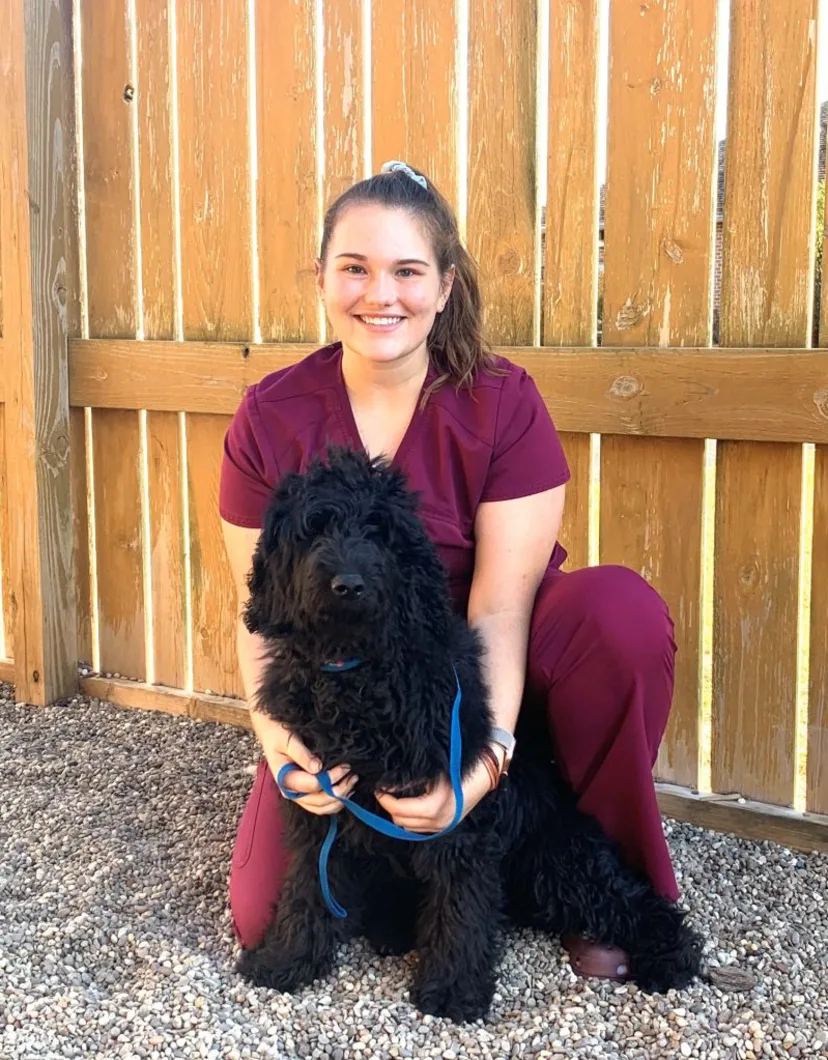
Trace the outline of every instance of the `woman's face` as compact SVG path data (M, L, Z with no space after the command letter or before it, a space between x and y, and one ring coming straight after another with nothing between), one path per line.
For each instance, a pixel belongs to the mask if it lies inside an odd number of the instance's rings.
M331 236L325 266L319 270L318 281L331 327L344 348L370 362L385 363L426 355L426 341L437 313L445 307L453 275L442 278L429 240L417 221L406 211L373 204L355 204L344 211Z

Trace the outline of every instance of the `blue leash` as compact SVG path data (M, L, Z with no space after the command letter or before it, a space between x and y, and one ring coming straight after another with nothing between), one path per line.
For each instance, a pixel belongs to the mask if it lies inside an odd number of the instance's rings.
M455 801L455 811L452 821L441 831L429 834L411 832L367 810L347 797L341 797L335 793L328 773L324 770L315 775L323 791L340 802L359 820L375 830L389 837L414 842L430 841L451 832L461 820L463 809L463 796L461 782L462 743L459 716L462 695L458 676L455 668L456 693L452 709L450 759L450 778ZM347 918L347 912L331 895L328 874L328 859L338 831L338 815L331 815L329 823L328 833L319 854L319 871L321 888L326 904L334 916L339 919ZM284 788L283 781L286 775L300 767L288 762L279 772L276 782L282 795L292 801L304 797L304 793L294 792ZM332 669L327 672L338 672L343 669L350 669L352 665L330 664Z

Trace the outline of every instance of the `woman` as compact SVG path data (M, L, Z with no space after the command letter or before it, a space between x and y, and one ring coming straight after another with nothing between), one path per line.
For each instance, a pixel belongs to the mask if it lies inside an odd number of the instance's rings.
M569 472L556 431L533 380L521 369L490 352L481 336L481 300L474 265L461 244L451 208L429 180L403 163L388 163L380 174L353 186L331 205L326 215L317 272L318 289L338 341L248 389L226 436L219 509L240 606L246 601L246 577L270 491L283 473L301 469L330 442L385 455L402 468L421 497L423 518L448 572L454 604L480 632L487 651L487 677L496 724L491 745L501 769L511 753L512 734L520 709L543 711L557 748L559 765L584 811L594 815L631 865L647 874L661 895L676 900L676 884L663 832L651 774L671 704L675 647L672 624L663 600L640 576L624 567L601 566L563 573L565 552L557 541ZM264 754L239 827L231 868L230 899L236 935L246 948L256 947L270 922L286 867L275 775L288 760L298 765L287 785L306 794L297 805L314 814L337 813L342 805L321 792L313 774L322 768L296 737L253 709L250 718ZM377 797L396 824L411 830L432 833L449 823L454 806L448 778L421 798ZM626 955L586 939L564 939L574 969L581 974L623 980ZM252 702L262 672L263 644L238 621L238 657L247 695ZM484 760L464 783L465 813L492 789L490 769ZM344 766L333 774L338 794L346 795L354 783Z

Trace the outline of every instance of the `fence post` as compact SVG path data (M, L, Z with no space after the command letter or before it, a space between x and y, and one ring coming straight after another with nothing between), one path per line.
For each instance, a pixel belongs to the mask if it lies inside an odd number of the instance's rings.
M17 699L43 705L77 689L77 645L70 473L67 338L76 325L76 227L73 191L74 141L71 4L27 0L0 4L0 219L3 289L6 453L8 462L9 570L12 589L12 645Z

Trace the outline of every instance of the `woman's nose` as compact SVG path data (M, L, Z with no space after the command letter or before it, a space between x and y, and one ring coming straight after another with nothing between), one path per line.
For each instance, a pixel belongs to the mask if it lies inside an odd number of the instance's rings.
M378 273L369 283L365 295L365 300L373 304L385 306L393 304L396 299L396 295L393 278L383 273Z

